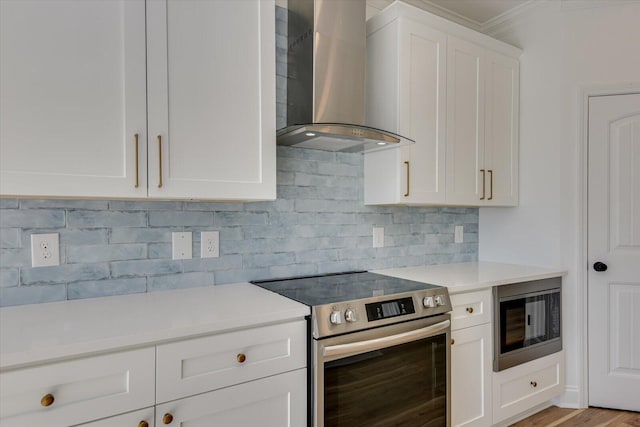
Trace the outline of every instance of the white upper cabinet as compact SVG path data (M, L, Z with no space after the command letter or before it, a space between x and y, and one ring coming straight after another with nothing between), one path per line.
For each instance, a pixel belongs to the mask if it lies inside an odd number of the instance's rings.
M203 1L141 0L51 1L2 1L1 52L1 134L0 195L27 196L243 200L275 199L275 7L273 1Z
M233 0L199 1L156 0L147 2L148 56L149 149L149 196L161 198L243 199L275 199L275 6L273 1L241 1Z
M368 55L367 106L367 120L369 125L391 131L413 139L415 144L397 149L379 151L365 154L365 204L411 204L444 203L445 155L445 117L446 35L439 31L431 29L403 17L398 17L389 22L368 26L367 51Z
M146 197L145 4L143 0L98 1L2 1L0 5L0 195L115 197Z
M408 204L464 206L513 206L518 204L518 156L519 50L496 40L403 3L398 1L367 22L367 123L371 126L393 131L415 140L415 144L407 147L365 154L365 204Z

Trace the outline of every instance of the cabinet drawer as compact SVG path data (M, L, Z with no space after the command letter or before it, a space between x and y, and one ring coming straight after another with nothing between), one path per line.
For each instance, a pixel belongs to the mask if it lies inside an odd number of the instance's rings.
M142 427L146 425L142 423L147 422L148 427L153 427L155 423L154 412L154 407L150 407L144 409L95 421L80 425L77 427Z
M164 402L292 370L306 367L306 321L295 322L250 329L157 346L157 402Z
M452 320L452 330L455 330L491 322L491 297L492 295L490 289L481 291L458 294L454 294L450 296L453 309L451 314Z
M306 369L299 370L277 375L214 391L158 405L156 409L156 427L164 426L169 416L171 425L184 426L238 426L297 427L306 425L307 410L306 405Z
M494 372L493 383L493 424L497 423L531 408L552 398L563 392L564 382L564 352L563 351L499 372Z
M100 356L5 372L0 375L0 423L3 427L36 426L68 426L154 405L154 348L137 350Z

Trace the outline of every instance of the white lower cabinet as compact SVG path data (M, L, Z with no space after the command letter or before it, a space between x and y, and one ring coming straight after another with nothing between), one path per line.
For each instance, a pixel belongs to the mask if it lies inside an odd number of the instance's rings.
M491 378L492 374L491 324L483 325L452 331L452 338L454 342L451 349L451 357L452 371L451 375L452 401L452 426L466 426L470 427L491 426Z
M192 339L185 339L160 345L6 371L0 373L0 426L5 427L31 427L35 426L62 427L85 425L93 427L143 427L167 425L198 426L251 426L296 427L305 425L307 412L306 371L306 325L303 319L279 324L249 328Z
M451 295L452 308L451 387L452 426L460 426L475 427L490 426L492 422L491 409L492 350L491 305L491 290L478 291Z
M186 398L158 405L156 409L156 426L170 425L195 427L226 426L296 427L306 425L306 368L293 371Z
M155 351L153 347L137 350L117 353L4 372L0 376L0 423L1 427L64 426L74 425L154 405L154 391Z
M493 424L497 423L519 414L560 394L564 387L564 350L514 367L493 374Z

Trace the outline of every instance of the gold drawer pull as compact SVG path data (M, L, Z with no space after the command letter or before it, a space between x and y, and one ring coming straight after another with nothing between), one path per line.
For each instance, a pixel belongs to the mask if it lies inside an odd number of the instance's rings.
M451 342L450 340L451 345L454 345L455 343L455 339L451 338Z
M490 195L488 198L488 200L493 200L493 170L488 170L490 178Z
M480 171L482 174L482 198L481 196L480 200L485 200L486 176L486 174L485 169L480 169Z
M241 353L237 355L237 362L240 363L244 363L246 360L246 355L242 353Z
M149 427L149 426L148 422L143 420L142 422L141 420L138 426L139 427Z
M536 385L538 385L536 381L531 381L530 383L533 388L534 386L534 388L538 386Z
M467 307L466 310L469 314L472 314L474 311L473 307Z
M163 179L162 181L163 176L162 165L162 144L161 135L157 136L158 145L158 149L159 169L159 175L158 188L162 188L163 184Z
M53 395L49 393L42 397L41 401L41 405L45 407L49 407L50 406L54 403L55 399Z
M138 188L139 186L139 134L137 133L134 135L135 139L135 184L134 188Z
M165 413L162 419L162 420L164 424L168 424L172 423L173 419L173 415L169 413Z
M404 163L406 166L406 193L402 196L407 197L410 195L410 163L409 161L405 161Z

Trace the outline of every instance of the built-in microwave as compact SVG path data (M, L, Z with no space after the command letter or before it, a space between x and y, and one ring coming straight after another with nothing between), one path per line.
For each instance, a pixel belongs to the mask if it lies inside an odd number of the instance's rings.
M494 308L494 371L499 371L560 351L562 347L561 326L561 277L545 279L493 287Z

